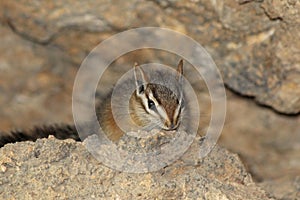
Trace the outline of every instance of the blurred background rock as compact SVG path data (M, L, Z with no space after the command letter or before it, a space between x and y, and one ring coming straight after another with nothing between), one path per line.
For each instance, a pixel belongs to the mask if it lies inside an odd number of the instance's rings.
M57 123L72 123L71 99L73 83L77 71L85 56L100 42L112 35L136 27L154 26L169 28L188 35L204 46L211 55L222 73L227 89L228 105L226 123L219 144L234 152L238 153L254 178L265 190L277 198L288 199L300 199L300 118L298 114L300 110L300 2L296 0L275 1L271 0L213 0L209 1L199 0L165 0L161 1L151 0L130 0L126 1L116 0L81 1L65 0L55 2L45 1L13 1L0 1L0 130L6 131L17 128L27 128L35 125ZM141 52L136 52L131 55L119 60L116 64L150 61L158 61L176 66L177 60L156 57L150 53L147 58L142 58Z

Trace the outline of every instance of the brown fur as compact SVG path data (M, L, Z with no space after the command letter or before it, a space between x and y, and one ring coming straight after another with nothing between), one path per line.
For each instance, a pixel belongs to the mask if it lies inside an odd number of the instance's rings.
M0 148L7 143L30 140L34 141L39 138L44 138L50 135L54 135L57 139L63 139L72 138L79 141L80 139L77 132L75 125L52 125L48 126L35 127L27 131L22 130L18 131L12 131L7 133L0 132ZM97 116L102 129L110 140L115 141L119 140L121 136L125 133L119 128L114 119L111 107L111 97L112 93L111 92L97 108ZM149 92L152 91L153 95L158 102L164 107L168 116L171 121L170 122L166 122L168 127L172 123L177 123L178 119L174 119L174 113L176 108L178 104L178 97L171 90L166 87L161 85L151 84L146 84L145 93L149 95ZM150 122L148 114L143 104L141 99L137 96L137 92L134 92L130 99L129 106L130 115L132 123L139 126L145 126ZM182 59L178 65L177 73L178 72L177 79L179 82L183 71L183 64ZM147 78L144 73L140 68L141 72L135 75L141 77L137 77L143 81L141 82L148 83ZM139 69L136 63L135 68ZM94 133L94 130L90 131Z
M124 134L122 130L119 128L114 119L111 107L111 97L112 93L110 93L107 97L101 104L98 108L97 110L97 114L100 125L102 129L102 130L110 140L115 141L119 140L120 138Z

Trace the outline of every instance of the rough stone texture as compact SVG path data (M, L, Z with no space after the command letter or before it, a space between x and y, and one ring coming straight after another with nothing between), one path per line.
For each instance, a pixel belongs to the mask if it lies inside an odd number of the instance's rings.
M132 0L128 1L114 1L114 7L109 0L79 2L70 0L55 2L30 2L22 0L20 1L4 1L0 3L1 14L0 19L5 25L24 38L37 44L54 46L62 50L64 55L75 63L80 63L89 51L101 41L110 35L131 28L142 26L153 26L168 27L187 34L205 46L215 59L223 74L225 82L229 87L242 94L255 97L258 102L272 107L281 113L300 113L299 52L300 42L299 9L300 5L299 1L242 1L238 2L234 0L225 1L221 0L207 1L157 1L153 0L143 1Z
M234 1L227 1L223 5L222 1L216 1L217 8L222 24L232 31L229 35L234 33L234 38L222 43L222 47L218 51L225 51L220 57L222 60L217 59L218 65L223 72L225 83L232 89L241 94L253 97L260 103L272 107L276 110L283 113L298 113L300 110L300 79L299 72L300 66L299 62L300 36L300 30L299 21L300 15L299 8L300 6L299 1L273 1L269 1L257 2L253 1L249 3L241 5L237 5ZM241 36L236 38L235 36ZM236 12L235 14L230 14Z
M156 26L167 27L185 33L201 43L211 54L221 71L226 85L240 94L254 97L259 103L269 106L282 113L296 113L300 112L299 99L299 41L299 1L293 0L279 1L263 0L236 0L223 1L219 0L203 1L193 0L174 1L168 0L160 1L150 0L136 1L132 0L124 1L86 1L82 2L67 0L56 2L19 0L21 1L0 1L0 93L6 95L0 95L0 130L7 130L17 128L26 128L44 123L65 122L72 122L71 98L74 76L82 60L96 44L113 34L137 26ZM299 115L290 117L284 116L253 104L250 99L240 99L235 95L229 95L228 104L227 122L224 129L221 144L240 155L255 179L271 194L278 198L289 199L299 199L299 155L300 121ZM133 58L120 62L132 63L142 58L143 54L135 53ZM171 56L169 60L162 60L174 64L179 60ZM115 76L120 70L116 70L108 75L108 79Z
M8 130L14 127L23 127L45 123L48 121L58 122L59 123L66 120L72 121L71 106L71 92L73 87L71 83L75 76L77 69L70 66L72 66L62 55L61 50L54 47L41 46L37 44L20 37L6 27L0 25L0 35L1 39L0 52L0 93L6 95L0 95L1 113L0 111L1 125L1 130ZM41 118L41 116L47 116L48 119ZM71 81L66 83L66 80Z
M239 154L247 169L256 181L267 191L279 199L300 199L299 187L300 167L300 147L299 143L300 139L300 116L291 116L279 115L267 108L258 107L251 99L243 99L237 98L236 94L228 92L227 117L225 125L219 143L228 149Z
M300 187L300 176L295 176L297 177L291 176L286 176L273 180L268 180L258 184L268 192L270 192L278 199L299 199L300 195L299 189Z
M214 200L221 199L269 199L264 191L254 184L237 156L220 147L216 147L209 156L199 161L197 165L188 165L181 161L179 161L168 167L156 172L140 174L132 174L114 171L109 168L102 165L94 158L90 154L81 143L70 140L61 141L52 138L48 139L43 139L36 142L24 142L16 144L10 144L0 149L0 166L1 170L0 175L0 199L118 199L164 199L168 198L173 199L210 199Z

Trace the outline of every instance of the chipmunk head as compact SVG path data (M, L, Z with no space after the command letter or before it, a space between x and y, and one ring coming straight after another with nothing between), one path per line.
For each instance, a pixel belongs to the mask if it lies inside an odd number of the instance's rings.
M165 130L172 130L177 129L180 123L180 118L181 112L183 105L183 96L181 90L182 79L183 69L183 61L181 60L178 65L176 77L168 77L171 78L177 83L172 83L173 87L175 84L177 87L177 91L175 91L162 84L153 83L149 82L149 78L148 77L141 68L136 63L134 69L134 73L136 88L133 100L135 102L131 102L131 115L134 121L139 125L147 128L161 128ZM174 74L169 74L169 76L174 76Z

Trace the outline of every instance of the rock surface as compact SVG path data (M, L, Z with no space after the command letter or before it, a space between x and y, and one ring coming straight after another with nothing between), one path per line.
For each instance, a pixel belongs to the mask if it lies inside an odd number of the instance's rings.
M196 165L188 164L182 161L177 161L173 164L156 172L139 174L119 172L113 170L99 163L86 149L82 143L69 140L62 141L54 138L48 139L40 139L35 142L25 142L14 144L9 144L0 149L0 166L1 170L0 175L0 199L118 199L163 199L167 198L176 199L210 199L214 200L223 199L269 199L264 191L254 183L242 164L237 155L233 154L222 148L216 146L209 156L199 161ZM188 151L193 152L193 148Z
M181 1L166 0L162 1L149 0L139 1L135 0L125 1L115 1L113 6L109 0L81 2L69 0L57 2L30 2L23 0L20 1L2 1L0 5L0 20L7 27L22 38L35 44L54 47L67 59L78 64L82 61L88 52L100 42L111 35L131 28L145 26L153 26L168 27L186 34L200 43L210 52L223 73L225 83L231 88L241 94L254 97L259 103L270 106L281 113L300 113L300 82L299 67L300 28L299 24L300 12L300 1L252 1L219 0L213 1L193 1L189 0Z
M239 154L248 171L259 185L278 199L300 199L299 189L300 167L300 148L299 144L300 138L300 116L291 116L279 115L267 108L257 106L251 99L237 98L237 95L228 92L227 117L219 143L231 151Z

